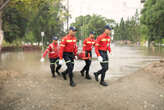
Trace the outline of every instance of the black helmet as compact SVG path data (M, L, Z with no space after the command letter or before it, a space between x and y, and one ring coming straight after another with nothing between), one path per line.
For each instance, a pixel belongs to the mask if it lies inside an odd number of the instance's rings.
M76 28L71 26L69 29L69 30L76 31L78 30Z
M112 29L109 25L105 25L105 27L103 28L107 29L112 30Z
M57 36L53 36L52 39L53 40L58 40L58 37Z
M90 34L95 34L95 32L93 31L91 31Z

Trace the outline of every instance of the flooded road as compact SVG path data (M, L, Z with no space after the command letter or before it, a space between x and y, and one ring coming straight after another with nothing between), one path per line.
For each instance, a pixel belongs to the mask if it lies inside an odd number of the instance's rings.
M109 69L107 73L108 73L106 77L108 80L108 78L112 78L124 76L130 73L132 73L145 66L153 61L160 60L158 59L164 55L160 54L156 53L158 52L152 52L152 51L145 48L136 47L120 46L112 44L112 54L109 55ZM47 60L43 63L40 63L40 59L42 54L40 51L33 51L35 52L29 51L31 52L8 52L2 53L1 57L0 58L0 67L3 68L17 71L21 73L33 74L36 72L41 71L46 73L44 74L50 74L49 63L48 58L45 59ZM96 56L93 51L93 59L90 71L91 76L95 71L96 71L100 69L100 65L96 58ZM76 60L78 61L75 61L75 67L74 71L77 72L79 72L84 65L85 64L84 61L80 60ZM65 64L64 64L61 71L62 71L66 68Z
M150 74L145 73L142 71L138 72L135 74L129 75L127 74L132 73L149 64L154 61L158 60L162 55L148 51L147 49L141 48L122 46L112 45L112 53L109 57L110 61L109 70L108 70L106 79L115 79L113 80L107 80L109 87L103 87L94 80L87 80L82 77L79 72L84 64L84 61L79 60L75 61L74 78L77 85L74 89L69 86L69 80L64 81L62 77L57 76L55 79L51 77L48 59L43 63L40 63L41 51L29 52L6 52L1 54L0 61L0 69L5 70L11 71L10 74L16 71L17 73L16 77L10 77L4 81L0 82L0 110L145 110L145 106L149 110L164 110L164 93L163 95L164 88L158 85L155 81L149 78L155 78ZM96 58L95 53L94 56L90 71L93 78L93 72L97 71L100 67L100 65ZM61 72L67 67L63 64ZM6 74L2 71L0 74Z

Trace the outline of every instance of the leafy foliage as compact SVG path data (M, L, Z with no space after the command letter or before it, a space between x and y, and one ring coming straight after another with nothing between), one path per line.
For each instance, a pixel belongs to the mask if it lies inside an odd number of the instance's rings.
M61 0L13 0L9 3L8 7L4 10L3 15L3 27L5 35L5 40L10 43L17 39L21 39L26 42L40 42L41 40L41 35L40 35L42 31L45 32L45 42L49 42L51 39L53 35L57 35L58 37L63 36L65 18L68 14L66 14L67 12L64 6L62 5ZM29 34L29 39L28 37Z
M92 31L96 32L96 35L100 35L104 30L104 28L103 27L107 24L114 25L115 23L115 21L111 19L108 19L99 15L97 15L93 14L95 15L90 16L92 15L81 16L77 17L74 23L71 24L71 25L76 27L78 30L77 35L78 39L83 39L87 37L88 37L89 33Z

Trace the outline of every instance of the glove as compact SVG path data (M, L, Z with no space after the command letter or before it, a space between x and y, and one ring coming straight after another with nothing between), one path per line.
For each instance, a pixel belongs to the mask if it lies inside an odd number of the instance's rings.
M75 57L76 61L78 58L76 55Z
M100 56L98 56L98 61L101 62L103 61L103 58Z
M40 62L44 62L44 58L42 57L40 60Z
M61 65L63 64L63 60L61 58L59 61L60 66Z

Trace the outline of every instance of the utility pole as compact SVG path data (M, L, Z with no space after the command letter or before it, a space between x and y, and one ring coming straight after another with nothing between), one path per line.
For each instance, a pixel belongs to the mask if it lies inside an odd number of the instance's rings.
M45 33L43 32L41 32L42 42L42 53L44 50L44 39Z
M69 0L67 0L67 15L68 13L67 20L67 32L69 29Z

